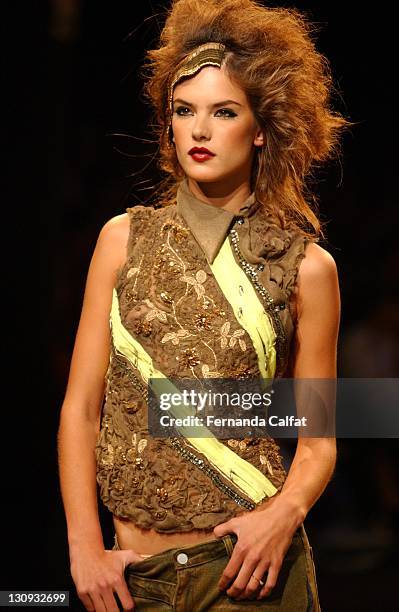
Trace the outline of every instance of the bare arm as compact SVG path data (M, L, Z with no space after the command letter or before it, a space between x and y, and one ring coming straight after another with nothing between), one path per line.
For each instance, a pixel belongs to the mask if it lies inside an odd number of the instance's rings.
M66 392L61 411L58 435L58 451L60 483L67 524L72 574L80 596L87 609L106 610L99 595L94 594L89 602L87 594L93 586L94 578L90 574L94 559L101 561L105 552L98 512L96 485L96 469L94 449L99 431L104 388L104 380L109 361L109 346L110 340L109 317L116 274L125 258L128 229L127 215L122 215L108 221L101 231L90 263L81 315L75 342ZM107 610L117 610L116 603L109 598L113 594L109 592L103 598L107 603ZM126 588L120 592L127 603L129 596ZM117 581L114 567L111 579Z
M94 448L99 429L104 386L104 379L109 360L109 316L115 277L120 261L120 247L118 240L122 228L112 219L104 227L100 233L89 269L80 321L76 337L65 398L62 406L58 436L59 465L61 488L68 528L68 536L71 552L78 546L86 545L100 549L104 547L98 517L96 493Z
M340 294L336 265L330 254L316 244L308 244L307 257L303 260L299 272L298 287L299 291L298 298L299 313L295 344L297 348L294 365L293 375L294 379L336 379L337 345L340 316ZM279 497L291 505L297 518L298 524L302 522L310 509L321 495L330 480L335 466L336 456L336 439L331 437L310 438L299 437L296 452L287 477ZM333 398L327 396L326 403L333 403ZM332 391L332 386L326 389L329 395Z

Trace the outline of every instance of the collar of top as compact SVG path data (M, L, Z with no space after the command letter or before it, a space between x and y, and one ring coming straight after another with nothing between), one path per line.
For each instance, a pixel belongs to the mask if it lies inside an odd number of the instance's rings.
M189 188L187 177L180 184L177 193L177 211L183 218L189 227L194 237L206 256L208 263L212 263L217 255L234 220L240 217L250 217L258 208L260 204L255 198L254 192L250 195L242 205L237 214L202 201L193 195Z

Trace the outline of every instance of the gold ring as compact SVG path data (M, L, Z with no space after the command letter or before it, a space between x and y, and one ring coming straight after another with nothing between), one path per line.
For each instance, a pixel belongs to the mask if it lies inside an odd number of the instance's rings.
M256 579L262 587L263 585L264 587L265 582L258 578L253 574L252 573L252 577Z

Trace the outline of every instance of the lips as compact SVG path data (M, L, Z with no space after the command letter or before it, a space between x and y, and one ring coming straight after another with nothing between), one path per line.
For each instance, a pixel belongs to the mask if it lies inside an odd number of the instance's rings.
M215 156L215 154L205 148L193 147L189 152L189 153L194 161L200 163L205 162L211 159Z
M212 157L216 155L207 149L202 147L201 148L195 147L194 147L188 153L193 156L196 155L204 155Z

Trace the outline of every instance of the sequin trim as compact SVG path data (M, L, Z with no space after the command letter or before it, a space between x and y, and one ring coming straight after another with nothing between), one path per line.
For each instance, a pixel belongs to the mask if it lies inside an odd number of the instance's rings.
M172 438L171 441L172 446L185 458L195 465L210 477L211 479L218 488L230 497L238 504L252 511L256 507L254 503L248 501L225 484L220 478L216 470L205 464L203 460L199 458L193 453L182 445L177 438Z
M272 297L265 287L259 282L257 270L264 270L263 264L258 264L258 266L254 266L248 263L243 256L239 247L239 239L238 232L233 227L228 234L233 248L237 256L239 263L248 277L265 304L266 310L270 316L276 335L277 368L276 377L280 376L284 372L287 355L287 341L285 331L281 320L278 314L279 311L285 309L287 304L283 303L276 305ZM241 226L244 222L243 217L238 217L235 222Z

